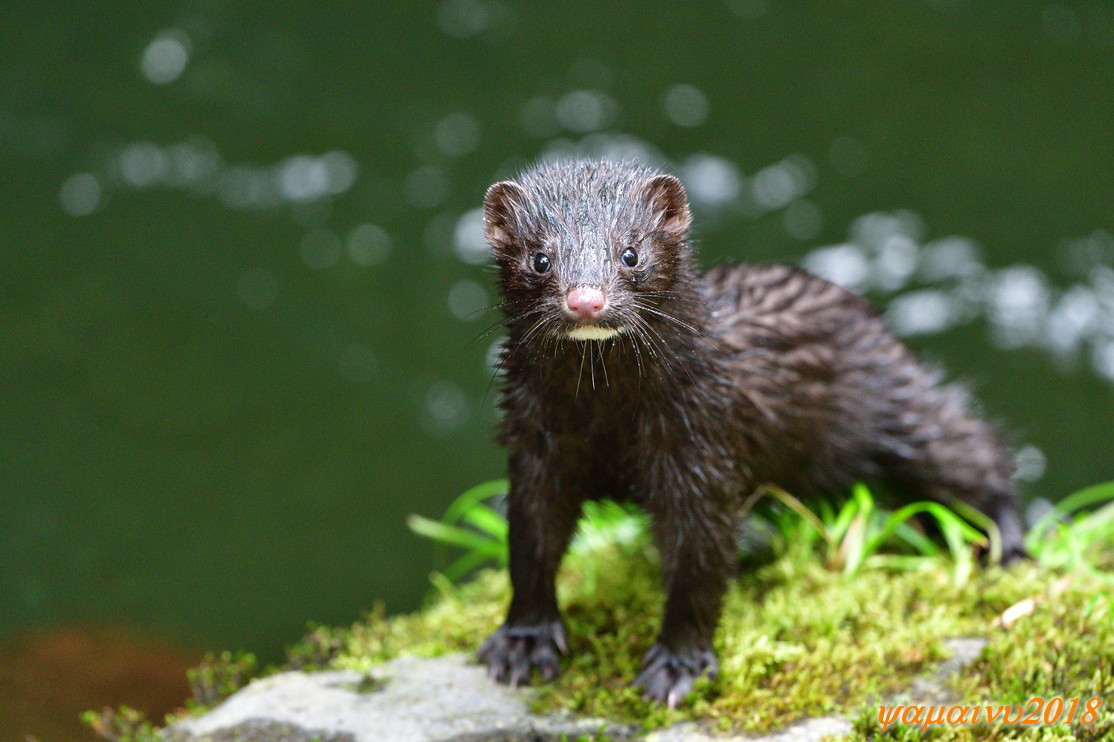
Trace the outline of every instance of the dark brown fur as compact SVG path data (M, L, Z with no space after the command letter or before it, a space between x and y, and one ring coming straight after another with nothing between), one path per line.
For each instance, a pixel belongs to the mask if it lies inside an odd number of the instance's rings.
M711 641L735 553L736 509L758 485L770 481L796 494L831 493L861 479L891 481L911 498L961 499L996 519L1007 560L1022 554L1010 455L991 426L970 411L963 394L920 364L860 297L796 268L780 265L722 265L700 274L687 238L690 216L683 188L676 179L625 163L581 161L532 169L517 181L494 184L484 200L487 234L497 260L508 336L501 363L505 374L502 437L509 454L510 572L514 593L505 624L479 650L496 680L525 683L535 668L548 680L556 675L566 645L553 580L585 500L608 497L636 502L652 515L668 595L662 629L636 681L651 698L675 705L701 673L717 669ZM564 335L578 325L563 309L568 290L584 286L602 289L609 305L596 324L623 330L606 340L572 340ZM625 267L619 257L627 247L637 250L638 265ZM532 265L539 252L550 258L552 268L541 274Z

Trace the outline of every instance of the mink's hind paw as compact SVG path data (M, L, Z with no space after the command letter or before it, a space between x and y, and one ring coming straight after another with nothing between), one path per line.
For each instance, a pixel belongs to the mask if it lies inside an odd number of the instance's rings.
M477 654L479 660L488 665L488 674L492 679L515 687L526 684L530 681L533 669L537 669L545 681L553 681L560 672L560 656L568 651L563 624L559 619L534 625L524 626L504 625L484 641Z
M644 657L641 672L632 684L645 688L644 698L663 703L674 709L689 692L698 678L705 673L714 678L718 671L718 663L715 653L710 649L701 649L695 648L675 653L660 643L655 643Z
M1033 557L1025 550L1023 546L1017 545L1003 550L1000 562L1000 566L1008 566L1020 562L1033 561Z

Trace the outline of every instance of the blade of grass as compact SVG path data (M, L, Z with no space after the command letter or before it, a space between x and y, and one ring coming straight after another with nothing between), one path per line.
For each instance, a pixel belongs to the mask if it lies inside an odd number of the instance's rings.
M854 496L846 501L839 510L834 520L825 530L827 534L830 545L838 545L843 539L856 515L860 510L862 506L860 498Z
M1114 480L1082 489L1066 497L1035 523L1030 531L1030 535L1037 539L1049 525L1054 521L1060 520L1082 507L1098 502L1109 500L1114 500Z
M894 531L895 536L915 550L919 556L916 558L927 557L937 557L942 552L935 542L923 533L910 525L907 520L898 524Z
M781 488L771 484L764 484L757 489L755 494L759 496L767 495L780 502L798 515L815 530L817 534L826 539L827 531L823 522L797 498Z
M458 580L474 570L492 561L492 555L478 551L470 551L456 560L444 570L444 576L454 583ZM501 566L506 564L506 550L503 549L500 556L496 558L496 562Z
M969 521L982 528L986 534L985 540L988 545L988 560L990 564L997 565L1001 563L1002 551L1002 542L1000 529L992 518L981 511L966 503L955 499L952 503L952 508Z
M475 527L495 539L506 540L508 532L508 524L505 517L491 508L481 503L476 503L461 516L461 520Z
M414 533L437 541L462 547L471 550L481 551L493 557L497 557L502 546L491 537L444 523L415 515L407 517L407 525Z
M836 556L839 561L831 566L837 569L841 563L844 576L852 576L857 572L864 558L865 535L868 522L867 514L860 509L851 521L838 545ZM857 505L857 509L861 506Z
M954 579L956 585L961 585L967 582L974 570L974 560L970 548L969 534L964 531L971 527L953 514L951 518L938 519L942 533L955 566Z
M938 503L927 501L908 504L889 515L884 525L868 545L868 552L872 553L893 534L897 527L919 513L926 513L932 516L943 529L945 524L951 524L964 539L973 543L983 543L985 539L984 535L946 507Z
M509 491L509 482L504 479L485 482L470 488L460 495L450 504L441 520L446 523L456 523L475 505L493 497L504 495Z

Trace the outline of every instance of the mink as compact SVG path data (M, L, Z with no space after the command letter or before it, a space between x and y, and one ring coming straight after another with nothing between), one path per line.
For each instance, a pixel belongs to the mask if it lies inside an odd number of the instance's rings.
M649 699L676 706L700 677L718 671L712 640L735 559L739 504L760 485L770 482L794 494L834 493L858 481L887 481L911 500L963 501L991 517L1001 535L1005 563L1024 555L1011 456L995 427L973 412L965 393L916 359L862 297L796 267L776 264L721 264L701 273L689 236L691 212L679 179L632 163L579 160L538 166L487 189L483 209L486 234L496 261L507 335L500 361L503 372L501 442L508 451L509 570L513 593L504 623L478 650L493 679L514 685L529 682L536 670L545 681L555 679L568 644L555 593L555 577L585 501L602 498L633 502L650 514L667 596L661 628L634 681Z

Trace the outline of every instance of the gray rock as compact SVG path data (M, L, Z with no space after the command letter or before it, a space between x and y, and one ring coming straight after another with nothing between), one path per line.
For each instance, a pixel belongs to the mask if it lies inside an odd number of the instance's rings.
M886 702L891 705L897 703L915 703L919 705L941 705L958 701L947 685L949 678L968 666L978 658L989 641L984 638L951 638L944 641L945 646L950 650L951 656L940 665L932 675L914 679L910 687L904 692L896 694Z
M468 662L466 655L450 655L433 659L402 657L380 666L369 676L355 671L335 671L315 673L287 672L253 682L207 714L173 724L163 734L171 742L237 742L250 740L264 742L433 742L556 740L565 735L571 738L604 730L614 739L633 738L633 729L605 721L564 716L539 716L528 713L529 690L514 690L487 680L484 669Z
M162 733L168 742L520 742L545 742L604 732L609 740L644 739L648 742L818 742L822 737L849 734L852 722L837 716L804 719L785 729L765 735L722 735L705 729L697 723L687 722L643 736L637 727L565 714L540 716L528 713L531 689L512 689L489 681L483 668L471 663L466 655L459 654L430 659L402 657L375 668L370 675L351 670L314 673L288 672L257 680L205 715L177 722ZM976 659L986 642L980 639L954 639L946 641L953 654L932 676L918 679L902 696L933 702L947 697L946 679Z
M645 742L818 742L826 736L841 736L850 733L852 729L851 722L840 716L808 718L779 731L763 735L734 735L712 734L702 730L698 724L691 722L681 723L667 729L651 733L645 737Z

